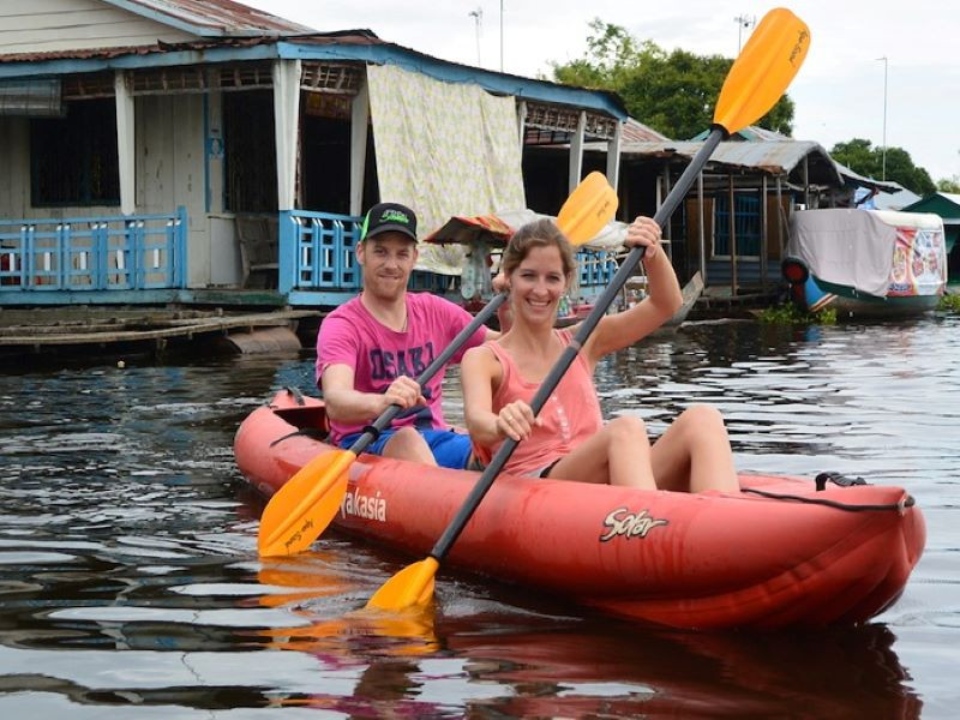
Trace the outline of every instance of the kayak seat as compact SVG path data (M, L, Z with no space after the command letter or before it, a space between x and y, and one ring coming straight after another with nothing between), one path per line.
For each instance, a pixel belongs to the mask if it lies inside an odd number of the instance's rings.
M275 414L298 429L281 439L292 436L301 435L320 440L324 440L330 435L330 426L324 403L321 396L319 403L306 404L301 392L295 388L286 387L287 392L294 396L299 405L293 407L274 408Z
M850 477L834 472L823 472L816 476L815 480L817 492L825 490L827 483L830 482L842 487L847 487L859 485L864 485L868 484L863 478L857 477Z

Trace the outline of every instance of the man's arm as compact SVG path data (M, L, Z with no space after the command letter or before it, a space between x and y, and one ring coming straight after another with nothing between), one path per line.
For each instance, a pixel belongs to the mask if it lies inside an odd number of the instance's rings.
M363 424L371 421L381 415L391 404L398 404L404 409L420 404L426 404L419 387L414 379L405 376L396 378L383 394L361 392L354 388L354 369L347 364L332 364L325 369L321 378L321 386L328 416L335 422L346 424Z

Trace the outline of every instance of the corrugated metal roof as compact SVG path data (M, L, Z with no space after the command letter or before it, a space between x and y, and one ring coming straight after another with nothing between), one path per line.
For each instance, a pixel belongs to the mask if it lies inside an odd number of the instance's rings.
M895 193L902 187L891 181L883 181L861 175L848 167L834 160L834 163L841 176L852 185L878 189L883 192L890 193Z
M905 188L898 183L889 183L896 188L891 191L880 191L874 196L873 200L878 209L891 210L900 210L920 200L920 196Z
M826 150L814 141L782 141L726 141L719 144L710 160L710 164L755 171L759 170L772 175L795 175L790 179L801 180L797 176L806 158L810 183L824 186L837 187L843 185L843 180ZM704 143L695 141L625 142L620 151L625 158L661 158L678 157L690 159L699 151Z
M731 135L730 141L742 140L751 142L760 141L792 141L793 138L773 130L752 125L741 129ZM711 130L704 130L704 131L689 139L694 141L701 140L705 140L709 134Z
M116 7L161 22L172 24L203 37L243 36L258 35L291 35L317 32L314 29L230 0L102 0Z
M643 142L667 141L669 138L631 117L629 117L625 122L622 129L622 142L626 143Z

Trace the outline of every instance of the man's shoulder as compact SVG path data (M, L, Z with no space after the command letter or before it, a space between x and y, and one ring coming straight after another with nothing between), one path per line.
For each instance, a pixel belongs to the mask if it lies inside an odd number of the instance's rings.
M342 303L328 313L328 316L342 315L343 314L356 312L357 308L362 305L360 301L359 295L353 297Z
M408 307L413 307L419 309L420 311L444 317L448 317L452 315L458 315L464 312L460 306L444 297L427 292L420 292L416 293L408 293Z
M358 315L359 308L362 307L358 297L354 297L338 306L325 315L324 320L347 320L354 323Z
M335 337L355 336L359 327L363 326L363 316L357 309L361 306L358 300L354 298L342 304L325 315L321 322L318 333L318 338L329 340Z
M450 306L456 306L451 301L439 295L428 292L408 292L407 297L409 303L417 304L424 307L439 306L445 307Z

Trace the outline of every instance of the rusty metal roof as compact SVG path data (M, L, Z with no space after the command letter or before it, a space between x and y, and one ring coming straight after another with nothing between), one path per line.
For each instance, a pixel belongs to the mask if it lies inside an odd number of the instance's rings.
M836 166L825 149L818 143L811 141L780 140L747 142L739 141L720 142L709 162L714 166L722 165L727 169L737 169L749 171L760 171L770 175L790 176L799 181L803 162L806 158L810 184L838 187L845 183ZM676 157L690 160L702 146L703 142L693 141L625 142L620 149L624 159L667 159Z
M186 31L205 37L243 36L258 35L291 35L317 32L314 29L230 0L102 0L107 3L125 11L131 12L158 22L174 25Z

